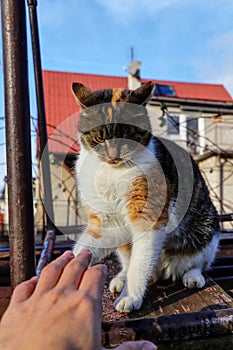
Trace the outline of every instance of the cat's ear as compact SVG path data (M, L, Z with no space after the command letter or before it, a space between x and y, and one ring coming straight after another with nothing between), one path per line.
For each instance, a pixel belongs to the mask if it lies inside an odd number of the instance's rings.
M94 93L94 92L82 84L80 83L74 82L72 85L72 91L77 101L80 105L83 108L87 108L89 105L89 101L93 95Z
M151 81L149 81L141 86L135 90L132 91L129 98L129 101L132 103L143 105L145 105L152 95L155 87L155 84Z

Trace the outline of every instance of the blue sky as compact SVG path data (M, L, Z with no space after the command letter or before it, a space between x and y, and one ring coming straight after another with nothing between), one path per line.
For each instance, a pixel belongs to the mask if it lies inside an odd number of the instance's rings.
M38 14L43 68L53 70L127 76L126 68L130 61L130 47L134 46L134 57L142 62L141 76L145 78L168 80L224 84L224 85L233 97L233 0L227 0L122 0L115 1L105 0L38 0ZM36 108L31 58L31 50L29 50L29 62L31 106L31 114L36 116ZM3 73L1 68L0 73L0 117L4 115L3 98ZM0 147L0 185L5 172L3 151L4 147ZM0 144L4 143L3 123L0 118ZM2 49L0 49L0 59L2 63Z

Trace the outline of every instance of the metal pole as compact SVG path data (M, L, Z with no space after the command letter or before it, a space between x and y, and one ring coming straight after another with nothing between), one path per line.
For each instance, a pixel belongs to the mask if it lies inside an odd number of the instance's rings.
M28 3L30 23L31 33L34 68L38 114L38 123L40 142L40 156L42 168L44 195L44 206L46 211L47 231L44 242L44 248L39 260L36 272L37 276L39 276L42 270L52 259L55 242L55 233L53 204L51 178L49 157L46 118L45 106L44 99L43 80L42 76L41 59L39 35L37 15L37 0L28 0L27 3Z
M223 215L224 213L224 166L226 162L226 159L222 160L221 155L219 155L219 159L220 173L219 179L220 185L220 214ZM224 223L220 221L220 227L222 231L224 228Z
M25 4L24 0L1 0L2 27L4 71L5 110L6 122L6 142L7 164L8 201L9 205L9 239L11 255L11 283L14 288L20 282L29 278L35 274L34 228L33 217L32 182L31 157L30 124L28 81L27 48L25 8Z
M37 14L37 0L28 0L27 3L28 3L30 22L32 42L33 57L34 65L34 69L36 89L37 102L38 114L38 123L40 142L40 156L42 164L43 183L44 191L44 204L46 211L47 226L50 230L54 228L54 216L52 194L51 178L48 147L48 142L46 122L46 118L44 98L43 83L41 64L41 56L40 51L39 36Z

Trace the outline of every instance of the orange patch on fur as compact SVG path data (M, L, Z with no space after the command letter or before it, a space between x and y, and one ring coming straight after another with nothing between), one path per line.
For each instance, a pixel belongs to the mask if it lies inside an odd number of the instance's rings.
M111 108L109 107L107 110L107 115L109 122L112 122L113 112Z
M122 100L122 93L123 89L121 88L115 88L117 89L113 89L112 92L112 102L121 102Z
M158 281L154 278L151 278L148 283L148 286L152 285Z
M149 231L153 229L157 229L166 224L168 220L168 211L170 195L170 185L168 181L161 178L161 182L158 176L162 176L159 172L155 170L151 174L147 174L150 182L150 187L149 187L147 179L145 175L139 175L132 184L131 189L128 193L127 198L128 202L127 207L129 218L131 222L135 227L136 229L144 231ZM149 188L151 192L149 193Z
M85 232L93 237L93 238L97 239L102 237L102 222L98 215L94 214L89 214L88 217L88 224L87 228Z
M132 221L134 221L138 219L145 206L147 202L148 191L147 180L145 176L140 174L132 184L132 190L129 194L130 200L127 209L128 209L128 213L131 220Z
M123 253L130 253L132 248L131 244L128 244L120 246L116 249L122 252Z

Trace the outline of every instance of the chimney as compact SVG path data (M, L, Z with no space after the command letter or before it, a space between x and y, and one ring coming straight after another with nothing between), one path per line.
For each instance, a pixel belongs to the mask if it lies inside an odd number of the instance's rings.
M132 60L128 67L128 89L133 90L141 86L140 75L141 62L136 60Z

